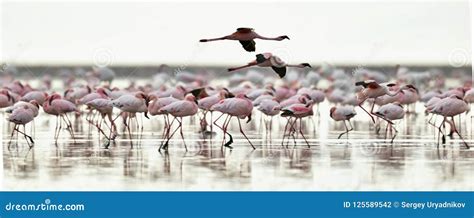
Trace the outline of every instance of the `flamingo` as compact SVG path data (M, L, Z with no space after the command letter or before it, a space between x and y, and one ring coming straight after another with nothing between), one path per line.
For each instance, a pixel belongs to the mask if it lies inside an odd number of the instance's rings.
M114 131L116 128L114 120L112 119L113 107L110 99L98 98L85 103L88 107L92 108L98 111L100 115L101 120L95 124L95 125L99 132L103 134L107 140L109 140L114 139L115 135ZM103 130L102 131L101 124L104 123L109 129L111 133L110 133L108 137ZM106 115L111 125L111 126L108 125L105 119ZM88 121L92 123L92 119ZM106 148L107 148L109 144L106 144Z
M338 107L332 107L330 110L330 116L333 120L338 121L343 121L346 131L340 134L339 133L338 139L339 139L343 136L341 135L347 134L348 136L349 131L352 131L353 129L350 119L354 117L357 114L353 106L340 106ZM350 127L350 129L349 130L346 124L346 120L349 123Z
M158 97L158 95L152 94L149 95L149 100L150 102L148 106L148 110L149 114L153 116L158 115L163 115L165 124L163 130L162 134L162 138L165 138L167 130L169 127L170 122L169 119L168 114L163 112L160 112L160 109L172 103L181 100L173 97L174 96L164 97Z
M270 40L281 41L285 39L290 39L288 36L284 35L276 37L265 37L260 35L255 32L253 28L240 27L242 28L237 28L236 32L233 33L229 35L223 37L207 39L201 39L200 42L206 42L222 40L238 40L246 51L250 52L254 52L256 49L256 42L253 40L255 39Z
M33 100L36 100L37 103L41 105L43 104L45 100L48 96L49 95L45 92L41 91L30 91L21 97L20 100L21 101L29 102Z
M275 98L271 99L265 99L260 102L257 108L260 111L264 114L268 116L270 116L270 121L269 126L270 132L272 128L272 124L273 118L274 116L280 113L281 107L278 101L277 102Z
M211 115L211 133L212 131L212 120L213 110L211 110L211 107L216 104L220 101L228 97L230 97L230 94L227 89L221 89L217 94L202 98L198 100L198 105L199 109L204 110L203 117L201 120L201 131L206 131L207 124L206 121L206 116L209 111Z
M63 99L62 100L60 95L56 93L54 93L46 98L45 102L43 104L43 110L48 114L56 116L55 139L57 144L57 139L58 139L61 128L61 122L62 122L59 118L59 117L64 120L70 133L73 140L75 140L74 133L73 134L72 124L67 116L67 113L72 112L78 112L76 106L71 102L67 100ZM59 129L58 126L58 120L59 122Z
M365 81L360 81L355 83L356 86L361 86L365 87L361 91L357 93L358 101L359 99L359 107L365 111L371 118L374 124L375 120L373 116L377 116L385 120L389 123L393 123L391 121L384 118L373 112L374 108L376 102L378 97L380 97L384 95L395 96L404 90L412 88L417 89L411 85L407 85L403 86L396 91L392 91L389 89L397 85L394 83L380 83L380 84L373 80L367 80ZM374 99L374 101L371 108L370 113L361 105L368 99Z
M8 90L4 89L2 90L0 90L0 108L3 108L8 107L14 104L14 99Z
M164 113L171 114L174 118L170 124L168 128L167 132L168 133L175 119L179 123L178 127L174 130L172 134L168 136L167 134L167 139L163 147L160 146L159 151L162 149L167 150L169 141L178 129L180 130L180 134L186 151L188 150L185 142L182 127L183 117L192 116L196 114L198 110L197 100L193 94L190 93L185 96L184 100L176 101L166 106L162 107L159 111L159 113Z
M392 143L398 132L396 128L393 126L393 122L390 122L392 121L401 119L405 116L405 111L403 107L400 103L401 102L396 102L392 103L386 104L380 107L375 113L376 114L385 120L386 120L390 121L387 125L386 134L389 127L391 133L392 129L396 132L395 133L391 140L391 144Z
M446 98L440 100L432 110L433 113L443 116L443 120L442 124L438 127L438 129L443 135L443 144L444 142L444 138L445 138L444 134L441 129L441 127L444 123L445 122L447 117L451 117L452 119L452 127L454 132L457 133L463 142L466 148L469 149L469 145L465 142L463 138L458 131L455 124L454 120L454 116L458 115L465 112L469 110L469 104L457 95L456 94L452 94L452 95Z
M287 67L291 67L302 68L308 67L311 68L311 65L307 63L303 63L294 65L292 64L288 64L284 62L278 57L274 55L271 53L263 53L261 54L257 54L256 56L256 60L252 61L246 65L241 66L227 69L229 72L246 68L257 65L257 66L264 67L270 67L282 78L286 75Z
M131 138L131 134L130 125L129 125L132 117L135 119L138 126L138 121L136 117L136 113L144 113L145 118L149 119L148 114L147 116L148 110L148 106L149 100L147 95L140 91L133 94L131 93L122 95L118 98L110 102L112 106L117 108L121 110L121 113L117 117L112 120L115 121L118 117L127 113L128 119L128 123L126 118L124 118L124 124L127 128L130 140ZM133 143L131 143L131 147L133 147Z
M253 105L250 99L249 100L245 94L238 94L237 97L224 99L220 101L216 104L211 107L211 111L212 110L218 111L222 113L222 115L214 121L214 124L223 130L224 134L224 141L226 133L230 136L230 140L223 145L232 149L233 148L229 145L233 143L232 135L227 132L227 128L230 122L233 117L237 117L240 132L246 139L249 143L253 149L257 149L255 147L247 136L243 131L240 119L243 119L247 117L247 123L251 121L251 117L253 108ZM217 120L218 121L223 114L227 114L222 127L216 124Z
M34 144L34 141L31 136L27 135L25 129L25 125L33 120L35 116L33 111L29 106L25 105L22 106L18 107L17 107L8 118L8 122L9 121L15 124L11 135L13 136L13 135L15 131L23 135L25 138L30 148L32 148ZM22 125L23 127L23 131L18 130L18 125ZM27 141L30 140L31 144Z
M300 121L299 132L305 141L309 149L310 145L303 133L302 128L302 118L310 116L314 115L313 114L313 102L314 101L310 100L304 104L300 103L293 104L287 107L281 109L282 113L281 114L282 117L292 117L296 119L292 122L289 118L287 124L286 123L284 132L286 132L287 127L289 126L289 135L290 135L292 131L296 131L295 127L293 126L297 123L298 119ZM283 146L284 137L283 135L282 144Z

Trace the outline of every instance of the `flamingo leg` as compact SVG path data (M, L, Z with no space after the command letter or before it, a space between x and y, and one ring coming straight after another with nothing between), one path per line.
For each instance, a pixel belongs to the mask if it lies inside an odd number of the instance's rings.
M446 117L443 117L443 121L442 122L438 128L439 132L438 133L438 147L439 145L439 135L442 134L442 144L445 144L445 137L444 132L443 132L441 127L443 126L446 119Z
M15 131L16 131L21 134L24 135L25 139L26 139L28 144L30 148L34 146L32 145L29 145L31 144L27 141L30 140L32 144L34 144L34 142L31 136L27 135L23 130L23 132L18 129L18 125L16 125Z
M299 118L300 122L300 126L299 131L301 135L305 141L308 147L309 148L310 148L310 144L309 143L304 135L303 131L302 130L302 120L303 119Z
M374 124L375 122L375 120L371 113L370 113L361 105L366 101L362 101L358 106L363 110L369 115L373 122ZM375 101L372 107L372 109L374 105L375 105Z
M255 147L251 142L244 132L242 128L240 119L238 118L237 117L240 131L242 134L247 140L255 151L256 148Z
M15 123L11 134L9 143L8 144L8 148L12 147L11 146L11 143L13 139L16 127L17 127L17 123L16 125Z
M283 134L282 142L281 146L282 144L282 148L284 145L284 141L286 133L287 130L290 122L290 118L288 118L285 126Z
M349 130L345 121L344 119L343 122L343 123L345 127L346 131L341 133L338 137L339 140L343 135L348 133L350 130Z
M174 117L172 121L169 124L166 131L166 140L162 141L162 142L159 148L159 151L161 151L161 149L167 150L168 149L168 145L169 141L172 136L172 134L170 137L170 131L173 124L176 119L176 117Z
M398 133L398 130L391 124L389 124L391 129L393 129L395 133L394 134L391 140L392 145L393 143L393 142Z
M187 146L185 142L183 133L182 124L183 121L182 120L183 118L181 117L177 119L177 120L179 124L178 128L179 127L181 137L186 151L188 151Z
M454 117L452 117L453 121L453 127L455 134L456 132L464 144L467 149L471 148L470 147L465 141L463 137L461 135L457 129L454 121Z
M229 137L229 141L223 145L225 146L223 147L228 147L232 149L233 148L229 145L233 143L233 138L231 134L227 131L228 127L228 125L229 125L232 118L232 116L228 115L228 119L226 124L225 122L224 129L224 138L226 133Z
M131 148L133 148L133 143L130 127L131 120L130 116L127 116L127 118L124 118L124 123L126 126L128 133L131 145ZM128 121L128 126L127 124Z

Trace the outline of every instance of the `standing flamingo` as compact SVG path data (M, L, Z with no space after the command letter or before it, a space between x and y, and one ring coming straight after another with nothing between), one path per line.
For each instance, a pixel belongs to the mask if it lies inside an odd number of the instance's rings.
M375 113L376 114L385 120L389 120L387 122L386 135L388 130L390 127L390 132L395 131L395 133L391 139L391 143L392 143L398 132L396 128L393 125L393 120L398 120L403 118L405 114L405 111L402 105L398 102L396 102L392 103L386 104L380 107Z
M466 148L470 148L458 131L454 122L454 116L458 115L465 112L469 110L469 106L468 103L461 98L455 94L452 94L452 95L446 98L440 100L433 109L432 112L436 114L443 116L443 121L439 127L438 126L438 130L443 134L443 144L445 138L444 134L441 129L442 126L446 120L447 116L452 118L452 127L454 132L457 133L463 142Z
M47 97L44 103L43 104L43 110L47 113L56 116L55 139L57 144L57 140L59 136L60 131L62 127L61 124L63 120L66 124L68 129L72 137L74 141L75 139L71 122L67 116L67 113L72 112L78 112L76 106L71 102L64 99L63 98L62 100L60 95L55 93ZM59 123L59 129L58 126L58 121ZM61 118L62 120L58 119Z
M211 110L211 107L216 104L220 101L228 97L229 97L230 94L227 89L223 89L214 95L209 96L198 100L198 107L205 112L203 112L203 117L201 120L201 132L205 132L207 128L207 125L206 116L209 111L211 115L211 133L212 131L212 120L213 110Z
M227 132L227 128L232 118L233 117L237 117L239 128L241 133L247 140L254 150L255 147L250 140L243 131L240 119L248 118L247 123L251 121L251 118L253 107L251 100L247 98L244 94L238 94L237 97L224 99L219 102L211 107L211 110L219 111L219 112L223 113L219 118L214 121L214 124L223 130L224 134L224 140L227 133L230 137L230 141L223 145L230 148L233 148L229 145L233 143L232 136ZM217 120L224 114L227 114L222 127L221 127L216 124Z
M113 109L113 107L110 99L98 98L90 101L86 103L87 106L94 109L98 111L100 115L100 121L94 124L100 133L102 133L108 141L105 147L108 148L109 143L112 138L112 140L114 139L116 134L114 130L116 130L116 126L114 121L112 117ZM101 127L103 122L109 129L111 133L107 136ZM110 127L107 123L105 119L106 115L111 124ZM93 120L88 120L89 122L93 124Z
M135 113L144 113L144 116L149 119L148 114L147 116L148 110L148 106L149 100L147 95L142 92L137 92L134 94L125 94L116 99L111 102L112 106L117 108L121 110L121 113L117 117L112 120L115 121L118 117L127 113L127 118L124 118L124 124L127 128L130 140L131 139L130 120L134 117L138 126L138 121ZM131 147L133 147L133 143L131 143ZM128 123L127 121L128 118ZM142 127L143 129L143 124Z
M390 88L397 85L394 83L383 83L379 84L373 80L367 80L365 81L360 81L355 83L356 86L361 86L365 87L359 92L357 94L359 102L359 107L363 109L371 118L374 124L375 120L373 116L377 116L385 120L389 123L393 123L377 114L373 112L375 104L378 97L385 95L394 96L406 89L415 88L414 86L410 85L406 85L400 88L396 91L391 91ZM368 99L374 99L374 101L371 108L370 113L361 105Z
M12 136L15 131L23 135L25 138L30 148L34 146L34 141L31 136L27 135L25 129L25 125L33 120L35 116L33 111L27 105L23 105L23 106L16 108L8 118L8 122L9 121L15 124L15 125L12 132ZM23 131L18 130L18 125L22 125L23 127ZM30 140L31 144L27 141Z
M280 36L276 37L265 37L260 35L255 32L253 28L248 28L240 27L242 28L237 28L236 32L233 33L229 35L223 37L208 39L201 39L200 42L206 42L222 40L238 40L242 45L245 50L249 52L252 52L256 50L256 42L253 40L255 39L270 40L281 41L285 39L289 39L289 37L285 35Z
M281 109L282 113L281 114L282 117L291 117L295 118L293 122L290 118L285 126L285 128L284 133L282 141L282 145L283 145L285 133L288 126L289 126L288 131L289 129L289 135L293 135L292 133L296 132L296 129L295 124L296 126L298 120L300 121L299 132L305 141L309 149L310 145L303 133L302 128L302 118L310 116L314 115L313 114L313 102L314 101L310 100L304 104L301 103L293 104L287 107Z
M353 129L350 119L354 117L357 114L353 106L341 106L339 107L332 107L330 110L330 116L333 120L338 121L343 121L346 131L340 134L339 133L338 139L339 139L343 136L341 135L347 134L348 136L349 131L352 131ZM350 127L350 129L349 130L346 124L346 120L349 123Z
M182 128L183 118L187 116L192 116L196 114L198 110L197 100L193 94L190 93L186 95L184 100L177 101L170 104L164 107L159 110L160 113L165 113L170 114L175 117L170 124L167 131L168 134L175 119L179 123L178 127L174 130L172 134L168 136L167 134L167 139L163 147L160 146L159 150L163 149L167 150L169 141L178 129L180 130L180 134L184 145L187 152L187 147L185 142Z
M228 71L233 71L242 69L257 65L257 66L264 67L271 67L282 79L286 74L286 68L288 67L292 67L303 68L307 67L311 68L311 65L307 63L303 63L294 65L292 64L288 64L284 62L278 57L270 53L263 53L261 54L257 54L256 56L256 60L252 61L246 65L241 66L233 68L229 68Z
M14 99L8 90L4 89L0 91L0 108L3 108L8 107L14 104Z

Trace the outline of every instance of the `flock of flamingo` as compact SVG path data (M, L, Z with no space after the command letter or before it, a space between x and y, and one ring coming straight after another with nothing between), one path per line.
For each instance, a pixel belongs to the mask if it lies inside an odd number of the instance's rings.
M73 122L85 121L98 130L98 134L107 139L106 149L119 136L125 135L125 130L120 135L117 126L117 119L121 118L133 146L131 125L132 121L143 128L143 121L139 122L138 118L162 115L164 124L160 149L168 150L169 142L178 131L187 150L183 132L183 117L199 117L200 133L212 132L215 126L223 133L222 147L232 148L233 137L228 127L232 119L237 120L239 130L254 150L256 148L244 131L242 120L247 119L247 123L251 121L253 113L261 113L269 117L279 116L287 120L282 139L301 135L308 147L311 147L303 130L303 120L318 115L320 102L328 101L331 106L329 113L332 120L344 122L345 130L339 135L338 139L353 130L351 119L356 116L366 116L374 126L374 131L379 134L382 124L386 125L385 134L391 133L391 143L395 139L397 131L394 122L404 118L406 113L417 113L409 109L419 102L424 103L427 124L437 127L438 142L446 143L446 123L450 128L450 136L456 133L466 148L470 147L458 131L454 117L469 112L470 103L474 102L474 90L471 86L471 78L457 78L463 84L455 87L446 87L446 79L444 73L437 70L422 72L415 72L397 65L393 73L397 79L390 81L389 73L359 68L350 73L329 65L306 71L302 68L312 68L309 64L305 63L295 65L287 64L271 53L257 54L255 60L243 66L227 69L233 71L253 66L270 67L277 73L280 78L269 78L250 70L247 74L234 74L227 80L228 86L214 86L209 83L211 78L203 74L181 72L173 78L168 74L161 72L152 77L156 83L139 86L132 82L129 87L120 89L111 85L115 75L114 71L108 67L95 68L87 72L75 73L70 71L60 74L64 83L64 92L51 91L51 77L46 75L39 87L34 88L26 81L15 80L12 74L5 74L0 82L0 106L8 115L8 121L13 123L11 138L20 133L31 148L34 144L33 136L26 131L25 125L31 123L40 113L41 108L45 113L56 117L56 129L54 137L57 141L62 130L67 130L74 140ZM286 35L272 38L260 36L252 28L238 28L236 32L227 36L211 39L203 39L199 42L207 42L219 40L238 40L246 51L256 51L254 39L282 41L290 38ZM330 85L325 88L317 88L320 80L327 80ZM358 106L368 115L357 115L356 110ZM287 72L287 67L301 68ZM179 81L170 87L169 80ZM217 118L212 117L217 112Z

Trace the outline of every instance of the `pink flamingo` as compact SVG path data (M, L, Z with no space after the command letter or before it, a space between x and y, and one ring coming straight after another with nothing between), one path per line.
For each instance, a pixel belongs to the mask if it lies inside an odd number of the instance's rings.
M338 121L343 121L346 131L340 134L339 133L338 139L339 139L345 134L347 134L348 137L348 133L353 130L352 123L351 125L350 119L354 117L357 114L353 106L341 106L337 107L332 107L330 110L330 116L333 120ZM346 122L346 121L349 123L350 127L350 129L347 127Z
M284 117L291 117L295 118L293 122L292 122L291 118L290 118L285 126L284 134L283 136L282 143L282 147L283 145L286 131L288 128L289 134L289 135L293 135L296 131L296 130L295 126L298 120L300 121L299 132L305 141L309 149L310 145L303 133L302 128L302 118L310 116L314 115L313 114L313 102L314 101L310 100L304 104L301 103L293 104L289 106L282 109L280 110L282 111L281 116Z
M30 102L32 100L36 100L37 103L41 105L43 104L45 100L48 96L49 95L45 92L41 91L32 91L27 93L20 98L20 101Z
M220 101L230 96L230 94L227 89L221 89L217 94L202 98L198 100L198 107L205 112L203 112L203 117L201 120L201 131L205 133L207 126L206 116L209 111L211 115L210 120L211 118L211 133L212 131L212 119L213 111L211 107L216 104Z
M392 103L386 104L380 107L375 113L379 116L385 119L390 121L402 119L405 115L405 111L402 105L398 102L396 102ZM387 122L386 135L388 130L390 127L390 132L395 131L395 133L391 139L391 143L392 143L398 132L396 128L393 126L393 122Z
M276 115L280 113L281 107L278 101L277 102L275 98L271 99L265 99L260 102L257 108L260 111L267 116L270 116L269 126L267 129L267 127L265 128L271 132L269 133L271 133L273 118ZM265 124L266 125L267 125L266 121Z
M446 120L447 116L452 118L452 127L454 132L457 133L463 142L466 148L470 148L458 131L455 124L454 120L454 116L458 115L465 112L469 110L469 106L468 103L461 98L455 94L452 94L452 95L439 101L436 105L432 110L432 113L438 114L442 116L443 116L443 121L439 127L438 126L439 133L440 131L443 135L443 145L445 142L445 136L441 129L442 126Z
M271 67L282 79L286 74L286 68L288 67L292 67L303 68L307 67L312 68L310 67L312 66L307 63L303 63L294 65L292 64L288 64L284 62L278 57L270 53L264 53L260 54L256 54L256 60L252 61L246 65L241 66L233 68L229 68L228 71L233 71L242 69L257 65L257 66L262 67Z
M2 90L0 90L0 108L3 108L8 107L14 104L14 99L8 90L4 89Z
M355 83L356 86L361 86L365 87L359 92L357 94L359 102L359 107L363 109L371 118L374 124L375 120L373 116L377 116L385 120L389 123L393 123L392 122L374 113L374 107L378 97L380 97L384 95L395 96L399 93L406 89L415 88L414 86L410 85L406 85L400 88L396 91L391 91L390 88L397 85L394 83L383 83L379 84L373 80L368 80L364 81L360 81ZM374 101L371 108L370 113L361 105L368 99L374 99Z
M24 105L21 107L16 108L8 118L8 122L9 121L15 124L11 135L13 138L13 135L15 131L23 135L25 138L30 148L32 148L34 144L34 141L31 136L27 135L25 129L25 125L30 122L33 121L34 117L35 117L33 111L26 105ZM18 130L18 125L22 125L23 127L23 131ZM30 140L31 144L27 141Z
M149 100L147 95L142 92L137 92L134 94L125 94L114 100L110 102L113 106L121 110L121 113L115 118L112 120L114 121L120 116L127 112L128 116L128 123L126 117L124 120L124 124L127 128L130 140L131 138L131 132L129 124L132 118L136 118L135 119L138 126L138 121L135 114L138 113L144 113L145 117L149 119L148 114L147 116L148 110L148 106ZM131 143L131 147L133 147L133 143ZM143 129L143 124L142 127Z
M70 133L74 141L75 139L73 131L72 124L67 115L67 113L73 112L77 112L78 114L78 111L76 107L72 102L62 99L60 95L55 93L46 98L45 102L43 104L43 110L48 114L56 116L55 139L57 144L57 139L58 139L61 128L62 128L61 123L62 121L58 118L60 117L65 122ZM58 126L58 120L59 122L59 129Z
M167 97L158 97L160 96L154 94L150 94L149 96L149 100L150 102L148 106L148 113L153 116L158 115L163 115L165 124L163 130L162 134L162 138L165 138L167 130L169 127L170 122L168 114L163 112L160 112L160 109L172 103L181 100L171 96ZM160 146L161 147L163 143L163 141Z
M216 104L211 107L211 110L218 111L223 114L217 118L214 122L214 124L224 131L224 141L227 133L230 137L230 141L224 144L225 147L233 148L229 145L233 143L232 135L227 132L227 128L232 118L233 117L237 117L239 128L241 133L247 140L254 150L256 148L251 142L244 132L241 124L240 119L248 118L247 123L251 121L251 117L253 108L252 102L244 94L240 94L236 96L237 97L224 99L220 101ZM225 114L227 114L222 127L215 123Z
M169 141L173 136L178 129L180 130L180 134L184 145L187 152L187 147L184 138L182 127L183 117L192 116L196 114L198 110L197 100L193 94L190 93L185 96L184 100L177 101L163 107L159 111L159 113L164 113L171 114L174 118L170 124L167 131L167 139L163 147L160 146L159 150L160 152L162 147L165 150L167 150ZM171 135L169 135L170 129L174 121L175 119L179 124L177 128L173 132Z
M253 40L255 39L270 40L281 41L285 39L289 39L289 37L285 35L280 36L276 37L265 37L260 35L255 32L253 28L237 28L236 32L233 33L229 35L223 37L208 39L201 39L200 42L206 42L222 40L238 40L246 51L251 52L255 51L256 49L256 42Z
M115 132L113 130L117 129L116 128L114 120L112 118L113 108L110 99L101 98L97 98L86 103L87 106L96 110L99 112L101 120L95 124L95 125L99 132L103 134L110 143L111 138L113 140L115 136ZM102 123L103 123L109 128L110 132L109 136L107 136L101 127ZM111 125L111 126L108 125L105 119L106 115ZM92 123L92 120L87 120L91 123ZM109 144L106 144L106 148L107 148Z

